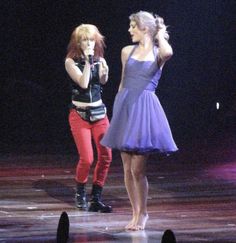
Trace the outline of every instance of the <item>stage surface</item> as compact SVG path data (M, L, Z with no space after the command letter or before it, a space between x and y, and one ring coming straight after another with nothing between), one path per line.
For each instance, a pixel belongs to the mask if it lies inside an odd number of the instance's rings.
M133 232L124 230L125 225L131 218L131 211L123 181L123 171L119 153L113 152L113 160L103 195L103 201L113 206L113 212L108 214L85 212L78 211L74 205L74 195L75 191L74 176L77 157L75 151L68 153L59 147L50 148L46 146L26 148L18 146L17 151L2 153L0 159L1 170L0 185L0 242L12 243L23 242L56 242L57 229L60 216L62 212L67 212L70 224L69 231L69 242L130 242L134 243L161 242L162 236L165 230L170 229L174 232L177 242L181 243L190 242L225 242L236 242L236 145L227 140L219 142L218 146L207 143L191 144L181 147L179 152L172 156L164 158L156 155L150 157L148 167L149 191L148 205L149 213L149 219L145 231ZM92 176L90 176L87 188L88 194L90 193Z

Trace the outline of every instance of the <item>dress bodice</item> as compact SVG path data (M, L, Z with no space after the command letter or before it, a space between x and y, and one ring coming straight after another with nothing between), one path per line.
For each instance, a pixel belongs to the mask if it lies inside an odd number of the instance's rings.
M154 51L155 59L154 61L140 61L133 58L132 57L133 50L130 55L125 66L124 73L124 88L132 89L145 90L155 91L156 87L157 89L158 82L161 76L161 69L159 68L157 63L158 55L157 56L158 51L156 47L154 47ZM135 46L134 49L136 48Z

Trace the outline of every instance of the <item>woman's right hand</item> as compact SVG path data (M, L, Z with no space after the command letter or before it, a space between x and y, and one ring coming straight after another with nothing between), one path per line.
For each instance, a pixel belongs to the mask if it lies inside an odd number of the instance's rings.
M89 56L94 56L94 49L92 47L88 46L83 52L84 52L85 60L88 61L89 61Z

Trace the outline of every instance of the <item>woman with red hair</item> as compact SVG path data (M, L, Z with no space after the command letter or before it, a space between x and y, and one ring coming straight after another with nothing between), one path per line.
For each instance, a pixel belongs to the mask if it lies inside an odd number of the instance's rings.
M69 114L69 122L71 130L79 155L79 159L76 170L76 189L75 202L77 207L81 210L87 210L95 212L102 212L106 213L112 211L111 206L105 205L101 200L101 194L105 182L112 158L111 149L101 145L100 142L109 125L109 121L106 114L106 108L103 103L101 95L102 85L108 81L108 75L109 69L105 60L103 57L104 53L104 36L101 34L96 26L89 24L82 24L74 29L68 46L68 50L65 62L65 67L68 74L72 80L72 99L71 108ZM97 154L97 161L94 171L91 198L88 205L86 197L86 184L88 180L89 172L94 159L92 141L95 143Z

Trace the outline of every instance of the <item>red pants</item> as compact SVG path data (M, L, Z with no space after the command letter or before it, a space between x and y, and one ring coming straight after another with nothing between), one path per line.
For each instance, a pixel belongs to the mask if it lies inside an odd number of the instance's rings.
M94 123L90 123L82 119L74 109L71 109L69 115L69 121L73 137L80 157L76 170L76 181L80 183L86 183L88 179L90 168L94 160L92 141L92 138L96 146L97 154L97 161L93 177L93 183L102 187L104 185L110 165L112 158L112 154L110 149L101 145L100 142L109 125L109 121L107 117Z

